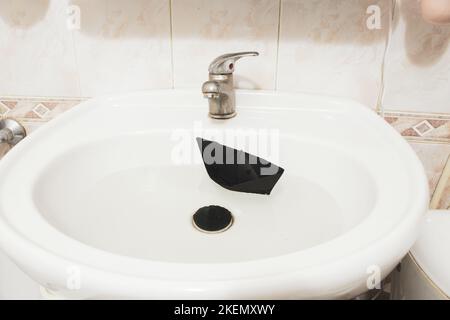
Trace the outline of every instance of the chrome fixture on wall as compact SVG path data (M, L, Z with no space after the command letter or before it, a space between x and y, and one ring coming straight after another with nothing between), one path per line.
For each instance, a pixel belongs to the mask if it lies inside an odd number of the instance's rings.
M0 145L5 144L9 145L10 147L13 146L22 140L26 135L26 131L24 127L20 123L13 119L10 118L0 119Z
M235 106L235 95L233 83L233 75L235 63L239 58L250 56L258 56L259 52L240 52L222 55L213 60L209 67L209 80L203 84L202 89L203 95L209 100L209 116L218 119L228 119L233 117L236 115Z

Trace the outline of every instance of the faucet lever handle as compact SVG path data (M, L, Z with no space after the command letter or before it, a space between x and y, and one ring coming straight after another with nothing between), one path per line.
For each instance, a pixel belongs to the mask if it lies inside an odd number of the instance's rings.
M222 55L213 60L209 67L209 74L230 74L234 72L235 62L241 58L251 56L257 56L260 54L257 52L239 52L235 53L231 53Z

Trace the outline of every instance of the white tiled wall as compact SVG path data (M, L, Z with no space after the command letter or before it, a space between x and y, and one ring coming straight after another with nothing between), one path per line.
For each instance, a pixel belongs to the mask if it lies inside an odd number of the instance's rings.
M119 91L144 90L150 88L166 88L172 86L172 72L170 30L170 8L169 1L153 0L134 0L130 1L116 0L72 0L70 4L79 6L81 14L81 30L73 32L82 96L91 96Z
M450 113L450 27L436 27L422 21L417 0L151 0L0 0L0 95L39 96L88 96L154 88L199 87L206 78L208 64L217 55L231 51L256 50L262 54L258 57L239 61L236 70L236 85L241 88L310 92L351 97L371 107L376 106L382 87L383 59L385 86L383 105L386 109ZM367 9L371 5L378 5L382 11L381 29L370 30L366 27ZM78 6L81 10L81 29L73 30L66 28L68 6ZM389 46L385 54L390 27L392 32ZM392 24L390 18L396 8Z
M389 27L389 21L391 0L348 0L344 1L328 0L313 1L301 0L282 0L277 88L281 90L296 90L350 97L372 107L376 106L381 87L381 69ZM382 11L381 29L368 29L365 22L369 16L366 12L369 5L378 5Z
M435 112L450 113L450 26L437 26L426 23L420 15L419 2L415 0L403 0L397 2L394 18L392 38L386 59L385 78L385 89L384 106L388 109L406 111Z
M74 46L71 34L65 27L66 18L65 13L67 5L65 0L52 1L40 0L31 1L23 0L0 0L0 95L34 95L75 96L81 94L79 85Z

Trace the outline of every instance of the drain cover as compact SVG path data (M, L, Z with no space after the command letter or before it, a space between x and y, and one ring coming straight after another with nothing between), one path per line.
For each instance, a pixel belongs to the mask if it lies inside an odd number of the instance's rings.
M233 218L230 211L220 206L214 205L209 205L211 206L206 206L199 209L196 212L193 216L193 223L196 228L201 231L208 233L217 233L222 232L230 228L233 222Z

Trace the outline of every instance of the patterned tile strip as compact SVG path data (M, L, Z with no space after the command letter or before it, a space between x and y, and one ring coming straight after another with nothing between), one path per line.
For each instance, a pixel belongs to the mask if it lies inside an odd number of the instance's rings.
M69 99L59 98L32 98L26 97L20 98L0 97L0 118L10 117L19 121L25 128L28 135L38 129L41 125L63 113L65 111L80 103L86 99L76 98ZM2 151L0 155L5 154Z
M450 143L450 115L426 114L399 112L385 112L384 116L385 120L407 139L411 141L433 142Z
M431 207L434 209L450 209L450 118L450 114L427 114L423 113L391 112L387 111L384 115L385 120L390 124L410 142L424 165L429 181L430 191L432 198Z

